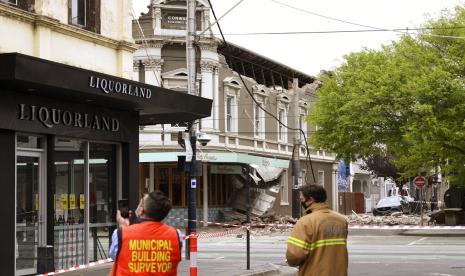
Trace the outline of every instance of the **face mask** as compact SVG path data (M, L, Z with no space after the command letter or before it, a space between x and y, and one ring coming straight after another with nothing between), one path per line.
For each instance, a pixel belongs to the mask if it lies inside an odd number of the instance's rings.
M301 202L302 207L305 209L308 209L306 208L310 207L311 204L309 205L308 206L306 202Z

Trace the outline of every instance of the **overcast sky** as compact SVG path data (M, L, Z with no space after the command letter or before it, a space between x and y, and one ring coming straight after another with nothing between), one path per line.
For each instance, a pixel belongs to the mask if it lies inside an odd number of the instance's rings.
M340 64L343 56L348 53L360 50L364 47L377 49L382 45L398 38L398 33L392 32L375 32L275 35L231 35L235 34L281 32L308 32L360 30L370 29L361 25L382 29L413 28L418 27L428 18L437 18L441 10L464 4L464 0L317 0L243 0L242 3L220 20L220 25L226 36L226 40L246 48L310 75L316 75L322 69L329 70ZM220 17L241 0L211 0L217 16ZM146 11L150 0L133 0L136 15ZM323 17L328 17L356 24L350 24ZM218 33L217 28L213 32Z

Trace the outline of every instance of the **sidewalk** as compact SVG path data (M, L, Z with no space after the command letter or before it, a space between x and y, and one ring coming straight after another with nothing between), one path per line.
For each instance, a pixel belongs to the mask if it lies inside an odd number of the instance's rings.
M246 270L246 263L232 260L224 260L221 259L217 260L198 260L198 275L205 276L253 276L268 276L277 275L290 276L296 275L296 269L289 267L284 264L275 264L267 263L252 265L250 270ZM63 273L58 275L69 276L107 276L111 269L112 263L108 263L81 270ZM189 275L189 261L184 260L179 264L178 271L178 275L182 276Z

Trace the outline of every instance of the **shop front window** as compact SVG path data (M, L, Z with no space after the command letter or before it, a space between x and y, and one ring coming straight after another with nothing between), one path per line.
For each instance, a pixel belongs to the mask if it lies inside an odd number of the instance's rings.
M108 258L108 251L111 241L111 234L115 228L117 173L116 158L117 146L112 144L98 143L58 138L55 141L54 165L55 181L55 202L54 211L55 219L54 234L55 268L60 269L74 266L97 260Z
M85 152L85 142L75 140L61 139L55 139L55 156L54 169L55 173L54 218L55 222L54 231L54 252L55 268L66 268L86 263L84 254L85 230L84 218L85 210L85 164L84 160Z
M116 226L115 220L116 208L116 162L116 145L96 143L90 143L89 148L89 238L88 251L89 257L89 261L94 261L108 258L108 250L110 246L112 233Z

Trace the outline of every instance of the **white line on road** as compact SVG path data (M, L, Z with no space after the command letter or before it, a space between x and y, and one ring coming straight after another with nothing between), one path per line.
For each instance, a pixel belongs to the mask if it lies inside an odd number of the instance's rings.
M422 237L424 238L421 238L415 241L413 241L406 246L409 246L414 245L418 242L420 242L428 238L426 237Z

